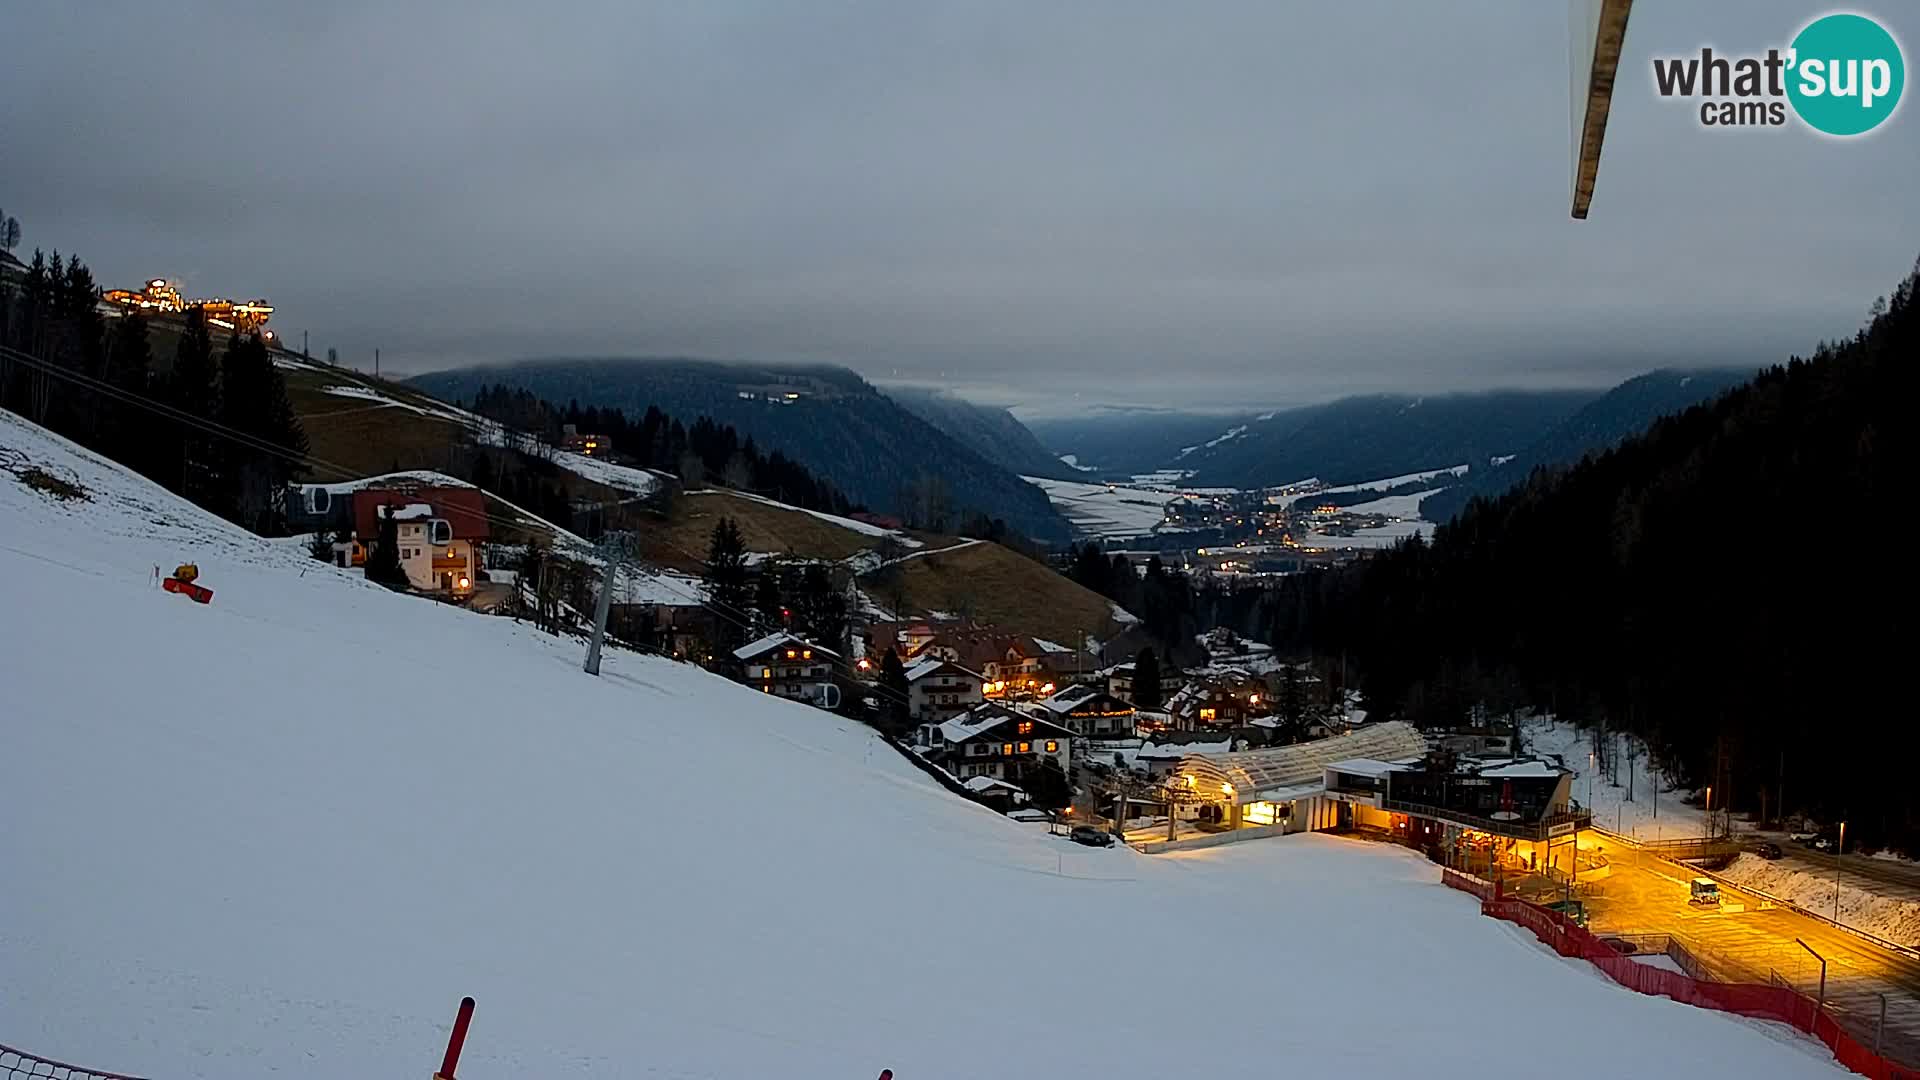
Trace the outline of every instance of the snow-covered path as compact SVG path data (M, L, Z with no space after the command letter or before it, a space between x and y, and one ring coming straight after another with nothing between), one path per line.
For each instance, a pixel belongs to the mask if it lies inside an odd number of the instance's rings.
M579 673L579 645L457 609L398 596L229 527L0 413L0 444L89 489L91 501L59 502L0 473L0 758L7 766L0 826L0 1041L101 1068L164 1078L426 1076L461 994L481 1002L459 1075L468 1080L527 1077L870 1077L890 1066L902 1080L993 1075L1117 1078L1288 1072L1479 1078L1489 1065L1486 1032L1606 1031L1604 1052L1557 1056L1555 1074L1578 1078L1842 1076L1821 1050L1737 1020L1634 994L1544 953L1523 931L1480 917L1472 899L1437 885L1432 866L1401 850L1307 836L1169 858L1076 847L946 795L860 726L666 661L616 652L598 680ZM150 568L193 558L216 597L206 608L152 588ZM1150 1003L1172 980L1184 993L1169 1014ZM1138 986L1148 1000L1116 1008L1116 989Z

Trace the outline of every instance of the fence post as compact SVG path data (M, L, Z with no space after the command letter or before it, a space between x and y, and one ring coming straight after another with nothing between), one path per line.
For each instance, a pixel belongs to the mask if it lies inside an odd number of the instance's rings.
M1814 1021L1816 1028L1819 1016L1824 1010L1826 998L1827 970L1827 960L1806 944L1803 940L1796 938L1796 942L1820 962L1820 972L1819 995Z
M435 1075L434 1080L454 1080L458 1061L461 1054L475 1005L475 999L470 996L463 998L459 1007L440 1070Z
M1882 1055L1882 1044L1887 1008L1887 998L1885 992L1879 994L1880 1004L1879 1016L1875 1034L1874 1053L1877 1058Z

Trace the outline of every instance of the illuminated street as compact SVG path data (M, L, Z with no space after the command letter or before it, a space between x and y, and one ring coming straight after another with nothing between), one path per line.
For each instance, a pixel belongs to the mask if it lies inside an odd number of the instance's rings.
M1614 860L1608 876L1580 886L1596 933L1668 933L1679 939L1716 977L1724 981L1765 983L1777 976L1811 997L1818 994L1820 965L1795 940L1803 941L1828 961L1827 999L1836 1017L1868 1046L1872 1045L1883 993L1887 1001L1885 1047L1889 1056L1908 1062L1920 1061L1920 959L1874 945L1844 931L1783 908L1762 909L1762 901L1722 885L1723 909L1690 906L1688 880L1692 876L1685 867L1606 844L1604 852Z

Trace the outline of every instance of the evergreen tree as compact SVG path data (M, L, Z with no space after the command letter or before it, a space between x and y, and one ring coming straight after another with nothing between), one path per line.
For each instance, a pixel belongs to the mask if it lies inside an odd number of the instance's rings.
M378 512L379 518L376 538L365 562L365 575L368 580L393 588L406 588L409 583L405 572L400 563L397 523L390 515L390 507L381 507Z
M716 613L720 643L727 651L742 644L742 623L750 619L750 600L744 542L734 518L722 517L711 533L709 551L703 574L709 596L709 603Z
M816 642L841 653L845 653L848 630L844 595L835 589L828 569L820 563L810 563L802 574L802 593L805 603L808 632Z
M1151 646L1141 649L1134 660L1133 693L1133 703L1138 709L1158 710L1164 702L1164 698L1158 654Z
M249 441L226 440L223 445L225 464L222 490L234 521L257 533L272 535L284 530L286 486L302 468L294 456L304 456L309 446L287 394L284 381L258 333L243 338L236 333L229 341L222 363L222 389L217 416L221 425L250 437Z
M175 409L201 420L212 420L221 407L212 344L203 308L193 307L186 314L186 327L177 344L172 370L162 385L162 400ZM156 474L171 478L168 485L199 505L212 507L217 497L215 441L207 431L185 421L171 418L165 425L161 459L156 464Z
M754 607L757 614L757 621L762 630L766 631L785 626L787 622L784 612L785 607L781 592L778 566L771 561L762 565L756 584Z
M165 440L161 435L162 423L149 408L129 403L115 403L108 406L114 418L104 440L104 448L112 457L156 479L164 480L170 475L172 462L154 459L156 437L164 446ZM107 352L106 382L126 393L144 398L150 393L152 356L147 317L132 313L114 322Z
M1282 665L1280 671L1280 682L1274 711L1280 722L1276 740L1289 743L1299 741L1306 733L1308 708L1305 685L1297 665L1288 663Z
M1029 798L1029 805L1037 809L1057 812L1071 804L1073 793L1071 782L1064 771L1052 756L1043 756L1038 762L1024 771L1018 782Z
M909 685L902 660L897 651L891 646L882 657L878 682L880 690L880 709L883 719L882 728L887 734L897 736L906 731L910 723L908 704Z

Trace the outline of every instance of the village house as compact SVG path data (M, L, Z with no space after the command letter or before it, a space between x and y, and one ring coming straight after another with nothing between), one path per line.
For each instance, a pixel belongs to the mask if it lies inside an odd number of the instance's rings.
M1134 721L1135 709L1131 704L1114 697L1096 685L1070 686L1025 708L1036 715L1044 714L1079 737L1098 739L1132 739L1137 734Z
M1133 688L1135 672L1135 662L1130 661L1114 665L1105 670L1107 693L1122 702L1133 703Z
M908 684L909 714L916 721L922 723L939 723L966 712L982 702L983 676L945 659L931 657L921 660L908 667L905 672Z
M980 776L1020 785L1031 770L1048 761L1066 773L1070 762L1071 731L1049 720L1014 712L989 701L945 722L924 724L919 727L916 752L964 782Z
M1248 726L1254 718L1267 716L1271 711L1271 696L1264 681L1244 671L1233 669L1203 669L1167 701L1165 709L1172 730L1230 729Z
M575 424L564 424L561 442L562 449L585 456L603 457L611 455L613 449L612 440L607 435L579 433Z
M838 653L789 633L776 632L734 650L739 680L772 695L829 708L838 707L838 689L833 680L833 663L841 658Z
M488 516L483 495L474 488L420 486L411 488L368 488L352 493L353 536L336 540L333 553L337 566L362 565L378 542L382 520L394 521L398 560L410 586L416 590L470 596L481 564L484 545L489 538Z

